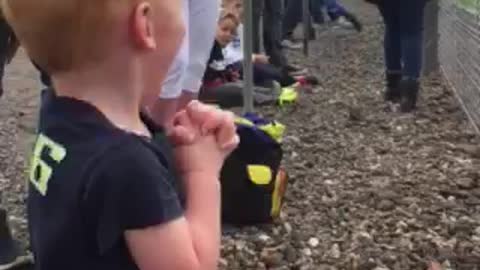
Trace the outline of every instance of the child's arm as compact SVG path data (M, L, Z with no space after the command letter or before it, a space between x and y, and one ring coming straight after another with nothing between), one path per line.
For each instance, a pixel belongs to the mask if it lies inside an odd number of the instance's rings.
M236 133L232 114L193 101L188 107L186 111L179 113L175 121L176 125L173 129L186 136L178 135L175 141L181 145L176 148L176 154L177 164L186 188L186 208L184 216L171 222L146 229L130 231L126 233L127 242L134 258L141 270L172 269L212 270L216 268L219 256L221 228L220 215L220 193L219 172L225 158L238 144L238 137ZM190 141L188 135L193 135L196 139Z
M165 224L151 227L146 229L129 231L125 235L133 257L141 270L173 269L178 270L212 270L217 268L220 246L220 190L218 178L214 173L205 172L183 176L186 184L187 202L185 216Z

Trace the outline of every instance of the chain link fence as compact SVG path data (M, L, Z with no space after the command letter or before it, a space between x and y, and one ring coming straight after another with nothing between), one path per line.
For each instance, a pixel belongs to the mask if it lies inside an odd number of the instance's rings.
M480 126L480 0L436 0L431 2L431 6L427 8L426 27L426 59L425 64L427 72L430 64L437 59L439 60L442 73L454 91L466 112L478 131ZM438 50L438 58L431 55L436 50Z

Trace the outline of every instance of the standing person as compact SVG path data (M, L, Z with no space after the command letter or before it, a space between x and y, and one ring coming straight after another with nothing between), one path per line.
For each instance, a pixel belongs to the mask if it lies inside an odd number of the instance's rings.
M303 1L299 0L288 0L285 4L285 15L283 19L282 30L282 39L281 44L285 47L291 49L301 49L303 45L297 42L294 42L293 37L293 33L298 24L302 21L303 13ZM315 32L311 23L309 23L309 29L310 39L314 39ZM320 14L315 12L314 14Z
M12 30L4 18L2 13L0 11L0 97L2 96L4 91L3 86L3 79L5 70L5 66L12 60L15 55L16 51L18 50L19 46L18 42Z
M182 44L163 84L161 93L149 108L150 114L156 123L163 125L167 128L171 126L173 117L176 112L182 109L192 100L197 98L199 92L209 56L214 41L215 31L219 14L219 9L220 5L219 0L183 0L183 18L186 26L186 30Z
M348 10L336 0L310 0L310 8L314 23L319 24L324 23L323 10L324 6L331 21L341 25L348 23L354 27L359 32L361 32L363 28L362 24L354 14ZM294 42L292 36L295 29L302 20L303 14L303 1L299 0L298 1L290 0L287 3L286 13L283 26L283 38L282 45L291 49L298 49L302 48L302 44ZM315 32L310 21L309 25L310 29L310 39L315 39Z
M281 0L259 0L254 2L254 30L255 28L254 37L254 53L260 54L260 34L263 35L263 45L266 54L270 59L270 63L280 68L285 68L287 65L287 60L282 50L281 42L282 34L282 5ZM263 13L263 33L259 32L259 21Z
M164 130L153 123L142 111L146 103L158 95L158 87L163 81L180 45L184 31L180 1L146 0L128 1L106 0L73 0L51 1L25 0L3 0L7 12L6 17L30 57L51 76L56 90L48 89L41 109L38 134L31 161L27 210L31 244L37 270L142 270L157 269L192 270L212 270L217 268L220 251L221 234L219 174L225 158L239 144L232 114L194 101L177 114L168 141ZM184 189L177 188L181 182Z
M402 112L410 112L416 108L420 84L419 80L421 75L423 55L423 39L424 17L424 11L427 0L404 0L400 1L392 0L369 0L367 1L376 4L384 20L385 28L384 48L386 73L387 88L385 94L385 100L391 102L400 103Z
M345 24L345 22L350 24L359 32L361 32L363 28L363 25L353 13L349 11L342 5L336 0L323 0L324 2L327 13L331 21L336 22L340 24Z
M253 0L253 43L254 53L260 54L260 35L263 35L263 46L265 50L265 54L269 57L270 63L285 72L291 73L293 75L304 75L308 70L289 64L287 58L284 53L282 44L283 32L282 23L283 19L282 8L282 0ZM263 16L263 33L260 33L260 20Z

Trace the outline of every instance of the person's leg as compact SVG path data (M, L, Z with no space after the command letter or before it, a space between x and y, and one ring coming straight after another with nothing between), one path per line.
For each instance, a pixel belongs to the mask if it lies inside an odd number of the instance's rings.
M205 89L200 95L200 101L208 103L213 103L225 109L243 106L243 94L244 86L242 81L237 81L239 82L227 83L222 85L218 87L211 89ZM278 94L270 88L266 88L255 86L252 93L255 105L259 106L273 104L278 100Z
M401 31L401 37L402 57L404 66L403 69L404 76L413 79L418 79L421 74L423 55L423 40L424 18L425 0L404 0L403 4L399 7Z
M411 111L415 109L419 90L419 79L421 75L423 56L423 35L425 0L404 0L403 4L399 8L401 31L401 40L403 67L402 94L402 98L401 105L402 111L407 112Z
M217 87L209 89L205 89L201 92L199 97L200 101L208 103L213 103L218 105L223 108L239 107L243 106L243 84L240 82L233 83L227 83Z
M177 110L179 98L182 92L182 77L185 72L187 64L189 60L189 53L188 49L189 43L189 0L183 0L183 6L185 27L186 31L185 36L174 61L171 65L162 86L161 92L159 98L153 102L147 109L150 116L155 123L166 128L170 128L173 122L173 118Z
M270 58L270 63L280 68L284 68L288 64L287 59L283 52L281 43L282 35L282 9L280 1L276 0L265 0L264 15L264 46L266 53Z
M402 74L402 54L401 47L400 24L397 7L399 6L393 2L384 3L384 2L378 6L380 12L383 18L385 26L384 47L384 52L386 71L387 88L385 94L385 100L388 101L397 102L400 97L400 93L398 87Z
M275 67L269 64L256 63L253 67L254 67L254 71L255 85L266 87L271 87L271 81L277 81L283 87L289 86L295 83L297 81L286 72L282 72L282 70Z
M342 17L352 24L354 28L358 31L362 31L363 27L362 23L359 20L353 13L349 11L342 5L336 0L325 0L326 2L326 6L327 12L331 20L332 21L336 21L340 18Z
M325 19L323 15L324 0L311 0L310 2L310 6L311 14L313 18L313 22L316 24L323 24L325 21Z
M286 10L283 22L283 34L282 32L283 39L290 39L296 27L301 20L302 14L302 5L301 1L290 0L287 4L286 9Z
M0 270L3 266L7 270L7 266L11 265L20 255L20 251L18 247L18 243L14 240L8 223L7 213L5 209L0 208Z
M178 103L177 111L183 109L191 101L197 98L210 54L214 41L216 28L219 15L219 5L217 0L189 0L189 6L190 15L189 18L189 59L185 74L182 78L181 86L183 90Z
M5 20L1 19L0 22L0 98L3 94L3 78L4 74L5 66L7 62L8 50L8 46L10 38L11 32L10 33L10 28Z
M328 15L331 21L335 21L341 16L340 12L341 12L339 9L340 7L335 0L324 0L325 5L327 12Z

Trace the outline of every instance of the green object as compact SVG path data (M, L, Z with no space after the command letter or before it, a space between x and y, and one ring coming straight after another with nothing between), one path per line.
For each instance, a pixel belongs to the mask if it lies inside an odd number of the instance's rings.
M287 87L283 88L278 100L279 105L282 106L286 105L287 104L291 104L297 101L298 99L298 94L297 92L294 88L290 87Z
M258 125L257 128L261 130L278 143L281 143L283 139L284 134L286 130L286 126L278 122L274 121L273 122L263 125ZM256 126L254 123L249 120L245 118L240 117L236 117L235 122L237 125L241 125L253 127Z
M250 180L257 185L267 185L271 183L272 181L272 171L269 166L261 165L248 165L247 168L248 175Z

